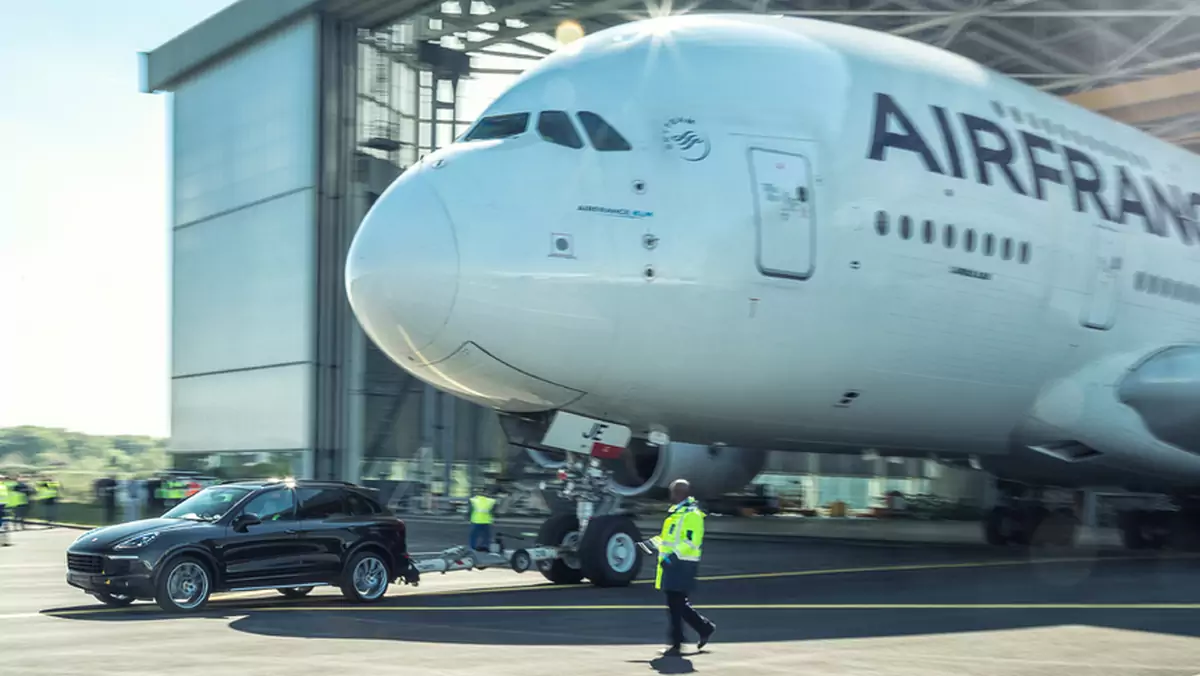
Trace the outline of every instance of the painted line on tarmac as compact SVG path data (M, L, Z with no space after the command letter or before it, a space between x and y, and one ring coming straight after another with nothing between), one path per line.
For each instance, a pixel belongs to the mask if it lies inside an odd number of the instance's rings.
M712 582L849 574L983 568L1028 565L1105 562L1112 561L1167 560L1200 558L1200 554L1181 555L1156 555L1089 557L1072 557L1037 559L1009 559L969 562L948 562L924 564L898 564L875 566L839 568L824 568L789 571L698 576L697 580ZM559 590L580 589L578 585L558 585L551 583L528 584L499 587L418 592L411 595L430 596L480 594L540 590ZM646 585L655 583L653 578L632 580L631 585Z
M702 610L736 610L747 611L802 610L813 611L824 610L861 611L918 610L1184 610L1194 611L1200 610L1200 603L924 603L874 603L840 604L801 603L797 604L696 604L696 608ZM663 610L663 604L593 604L589 605L503 605L481 606L360 606L356 605L302 606L279 605L237 608L231 615L245 615L262 612L357 613L380 613L497 612L569 612ZM117 613L182 618L189 616L167 615L155 607L146 606L145 610L130 608L105 608L68 610L44 614L54 616L74 616ZM0 619L36 616L37 614L0 615ZM211 614L207 608L191 617L201 618Z
M882 572L893 572L1068 563L1200 558L1200 554L1168 556L1088 557L1036 559L1013 559L982 562L915 564L761 573L703 576L697 579L705 581L722 581ZM732 604L702 606L719 609L1026 609L1200 609L1199 604L878 604ZM240 606L235 603L224 603L241 598L232 593L215 597L206 610L256 611L295 610L342 612L356 610L376 611L401 610L429 611L436 610L581 610L662 608L661 605L572 606L554 605L526 606L465 606L449 607L427 606L294 606L282 597L272 606ZM578 590L586 588L580 585L539 584L535 585L456 590L434 590L386 597L396 599L511 592L531 590ZM0 619L44 615L54 617L116 613L139 614L161 613L155 605L142 607L48 610L33 614L0 615ZM653 579L635 580L632 584L651 584ZM239 594L256 595L262 592L243 592Z

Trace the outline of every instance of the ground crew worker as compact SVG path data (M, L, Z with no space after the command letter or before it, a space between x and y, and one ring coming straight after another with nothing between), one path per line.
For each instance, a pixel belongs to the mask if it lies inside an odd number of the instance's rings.
M47 523L48 528L54 527L56 519L58 496L59 498L60 484L56 479L47 476L42 483L42 496L41 500L43 505L44 517Z
M493 511L496 501L485 490L469 499L469 517L471 525L469 540L469 547L476 551L487 551L492 538Z
M680 656L684 637L682 625L685 621L699 636L698 649L706 646L717 626L697 611L690 604L689 595L695 588L704 535L704 514L695 500L689 495L690 485L686 480L676 479L670 486L670 493L673 504L663 525L660 535L652 540L658 551L658 563L656 575L656 588L665 592L670 618L669 647L663 652L663 656Z
M20 529L25 530L25 519L28 508L30 488L19 478L9 483L8 488L8 505L11 512L10 518L13 524L13 530Z
M5 547L10 545L6 520L9 497L10 496L9 485L7 477L0 475L0 544Z

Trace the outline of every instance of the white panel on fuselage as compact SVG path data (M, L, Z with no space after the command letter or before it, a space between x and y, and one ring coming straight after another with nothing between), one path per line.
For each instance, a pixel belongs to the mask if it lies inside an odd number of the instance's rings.
M755 212L758 231L758 264L760 271L767 275L806 279L812 275L814 269L815 243L811 162L804 154L762 147L762 141L749 149L750 168L755 198ZM794 146L798 143L791 141L784 144Z
M1092 278L1081 321L1085 327L1106 331L1112 327L1116 319L1124 266L1123 246L1121 240L1121 233L1113 229L1101 226L1093 228L1094 238L1094 253Z

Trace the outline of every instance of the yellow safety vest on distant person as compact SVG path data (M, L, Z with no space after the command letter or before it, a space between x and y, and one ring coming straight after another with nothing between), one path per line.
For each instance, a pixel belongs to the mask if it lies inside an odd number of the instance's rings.
M493 516L492 511L497 500L487 496L478 495L470 498L470 504L472 509L470 520L472 524L479 524L488 525L493 523Z
M0 482L0 506L4 507L8 507L9 496L10 494L8 486L6 482Z
M704 514L694 500L690 498L683 503L674 506L664 522L660 535L653 539L659 553L655 584L655 589L661 589L663 570L663 561L673 553L680 561L699 562L701 557L704 533Z
M54 499L58 497L59 487L59 482L51 480L45 483L46 499Z

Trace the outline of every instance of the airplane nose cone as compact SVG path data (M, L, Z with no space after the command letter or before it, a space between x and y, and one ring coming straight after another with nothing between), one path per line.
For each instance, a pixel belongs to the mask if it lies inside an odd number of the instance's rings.
M350 247L346 267L346 286L350 304L361 325L374 342L393 359L425 360L421 353L433 345L449 320L458 288L459 258L453 224L445 207L434 188L423 175L401 178L377 200L364 219Z

